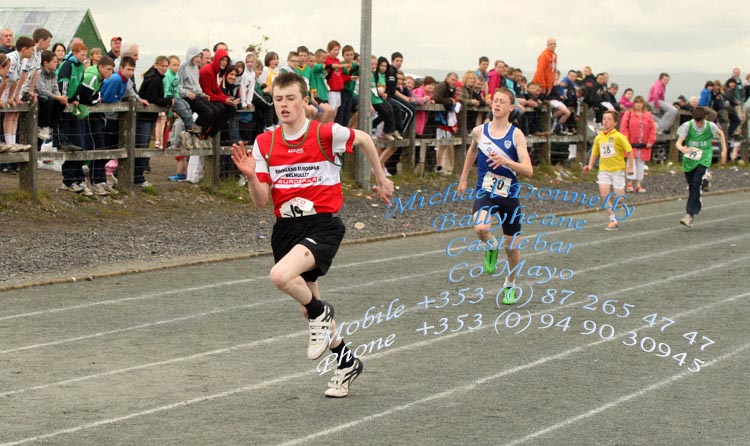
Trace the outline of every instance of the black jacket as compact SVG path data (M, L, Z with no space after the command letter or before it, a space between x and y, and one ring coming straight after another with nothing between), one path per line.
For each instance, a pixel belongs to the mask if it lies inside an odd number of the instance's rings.
M144 78L139 89L138 94L141 98L147 100L151 104L167 107L172 105L172 101L170 98L165 98L164 91L163 80L164 76L159 73L153 66L144 74ZM156 113L145 113L138 118L150 121L156 121L158 116Z

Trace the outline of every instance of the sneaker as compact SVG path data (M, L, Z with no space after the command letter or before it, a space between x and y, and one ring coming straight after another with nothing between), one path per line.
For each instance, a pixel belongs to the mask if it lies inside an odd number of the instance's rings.
M7 151L11 153L29 151L31 147L30 145L24 144L11 144L9 150Z
M394 131L392 134L395 139L398 140L402 140L404 139L402 135L398 131Z
M192 149L194 148L193 143L193 138L191 134L187 132L181 132L180 135L180 139L182 143L182 146L187 149Z
M359 358L355 358L352 366L345 368L338 368L335 370L332 378L328 385L329 388L324 392L327 397L336 398L346 397L349 392L349 386L363 371L363 363Z
M498 254L498 250L489 250L485 252L484 267L485 271L489 274L493 274L496 269L497 258Z
M39 128L37 136L38 136L38 138L44 141L48 140L52 138L52 131L51 129L47 127L42 127L44 128Z
M382 135L381 134L381 139L387 141L393 141L396 139L393 133L387 133Z
M503 290L503 304L508 305L512 305L516 303L517 302L517 298L515 294L515 287L504 287Z
M706 177L704 176L701 182L701 188L702 192L708 192L710 188L710 180Z
M3 143L0 143L0 153L4 153L9 151L11 149L11 145Z
M79 185L80 189L80 194L83 195L88 196L92 196L95 194L94 193L90 187L84 183L80 183Z
M101 183L97 183L97 186L108 193L110 195L116 195L120 193L109 184L105 182Z
M315 319L309 319L309 337L307 355L308 359L313 360L317 359L323 355L329 346L330 336L329 332L333 321L334 311L333 307L323 300L324 312Z
M147 181L144 181L144 182L136 184L134 185L142 188L151 187L153 186L153 184Z
M605 229L609 231L615 231L619 229L616 221L610 221Z
M679 222L681 224L688 227L692 227L693 225L693 218L690 214L686 214Z
M109 192L108 192L102 188L99 184L94 184L90 186L90 190L96 195L100 196L104 196L109 195Z
M81 187L76 183L72 183L71 185L66 185L64 182L61 187L62 190L78 193L82 191Z
M106 182L109 186L113 187L117 185L118 183L118 178L113 175L107 175L106 178Z
M385 166L384 168L383 166L383 170L386 177L391 177L392 175Z
M441 166L437 166L435 169L435 171L438 175L443 176L447 176L448 174L448 172Z
M162 147L162 145L160 141L156 141L154 144L155 149L161 149Z
M185 181L186 179L186 175L184 174L174 174L176 175L169 176L168 179L169 181L178 182Z
M202 128L199 126L195 124L192 125L187 127L186 132L191 134L200 135L202 132Z

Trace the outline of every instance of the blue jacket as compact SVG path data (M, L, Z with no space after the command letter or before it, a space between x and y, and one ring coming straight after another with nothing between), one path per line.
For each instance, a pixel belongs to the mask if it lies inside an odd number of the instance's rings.
M122 78L118 72L110 76L110 78L104 81L101 88L102 103L114 103L121 102L127 89L128 81Z
M712 98L712 94L707 88L703 88L705 89L701 90L700 97L698 103L699 106L711 107Z

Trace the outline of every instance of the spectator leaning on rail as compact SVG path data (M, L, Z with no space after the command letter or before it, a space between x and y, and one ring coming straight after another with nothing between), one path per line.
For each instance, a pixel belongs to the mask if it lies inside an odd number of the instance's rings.
M454 107L458 102L456 95L456 85L458 81L458 77L455 71L447 74L445 80L437 85L434 90L433 99L435 103L443 105L446 111L454 111ZM447 173L443 168L442 164L444 155L448 146L442 144L437 146L436 171L439 175L446 175ZM452 133L450 124L447 120L440 123L436 132L437 139L447 139L452 138ZM442 114L447 115L447 113Z
M537 58L537 67L532 82L538 84L542 90L542 95L546 97L551 93L554 86L555 73L558 65L557 61L556 46L556 39L551 37L547 39L546 47Z
M389 100L394 110L398 109L397 118L400 114L400 120L397 120L397 129L401 135L406 133L414 118L416 111L416 107L412 98L404 94L398 90L397 85L398 72L402 69L403 63L403 55L399 52L394 52L391 56L391 63L386 74L386 91Z
M665 134L669 132L677 116L678 112L674 106L665 101L665 95L666 87L670 80L669 74L662 72L649 90L648 97L648 102L653 105L654 110L660 110L664 114L657 124L657 134Z

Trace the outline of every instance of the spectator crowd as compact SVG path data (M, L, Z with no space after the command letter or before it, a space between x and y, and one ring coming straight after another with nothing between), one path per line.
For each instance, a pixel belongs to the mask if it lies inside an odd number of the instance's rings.
M258 134L277 125L273 104L273 81L280 73L294 72L303 77L310 88L306 113L310 119L356 127L362 57L352 45L341 45L336 39L313 51L303 44L287 52L283 61L275 50L260 54L253 45L246 48L240 59L231 59L227 45L221 41L209 49L191 45L183 55L159 55L139 79L134 75L139 59L139 46L113 36L109 50L88 47L77 37L68 44L54 43L50 31L40 27L30 36L15 37L11 29L0 31L0 111L20 103L38 103L38 146L73 152L118 148L119 122L117 113L88 112L89 106L135 100L145 107L137 115L135 144L137 148L210 148L217 133L223 143L252 142ZM738 158L740 128L746 120L744 104L750 95L750 74L743 79L737 67L725 81L708 80L698 94L671 104L664 99L671 76L661 72L645 96L626 87L622 93L606 72L595 73L590 66L561 73L554 38L548 38L530 82L522 69L498 58L491 67L488 56L478 57L478 67L449 74L439 80L431 76L419 78L405 74L403 52L395 51L388 57L370 56L370 87L373 137L383 141L402 140L414 124L417 137L447 140L458 132L458 115L462 107L469 107L466 122L468 129L491 118L484 108L497 88L506 88L516 97L510 120L528 136L566 135L578 132L576 117L584 105L593 110L594 125L600 129L604 112L613 111L625 114L619 125L634 147L645 151L637 156L628 191L646 192L641 183L644 163L649 162L656 135L673 132L681 110L705 109L709 121L715 121L733 142L731 160ZM65 161L62 167L62 189L87 195L117 194L117 160ZM19 112L4 111L1 153L30 150L30 143L17 137ZM443 166L451 145L438 143L431 163L438 174L451 173ZM148 157L135 159L135 184L147 188ZM381 144L380 161L389 176L397 149L393 144ZM176 173L168 179L181 182L188 178L188 159L176 156ZM548 111L554 116L552 128L544 130L541 116ZM417 108L430 103L442 106L438 112L428 112ZM166 107L167 113L147 112L151 104ZM18 165L3 164L2 172L14 172Z

